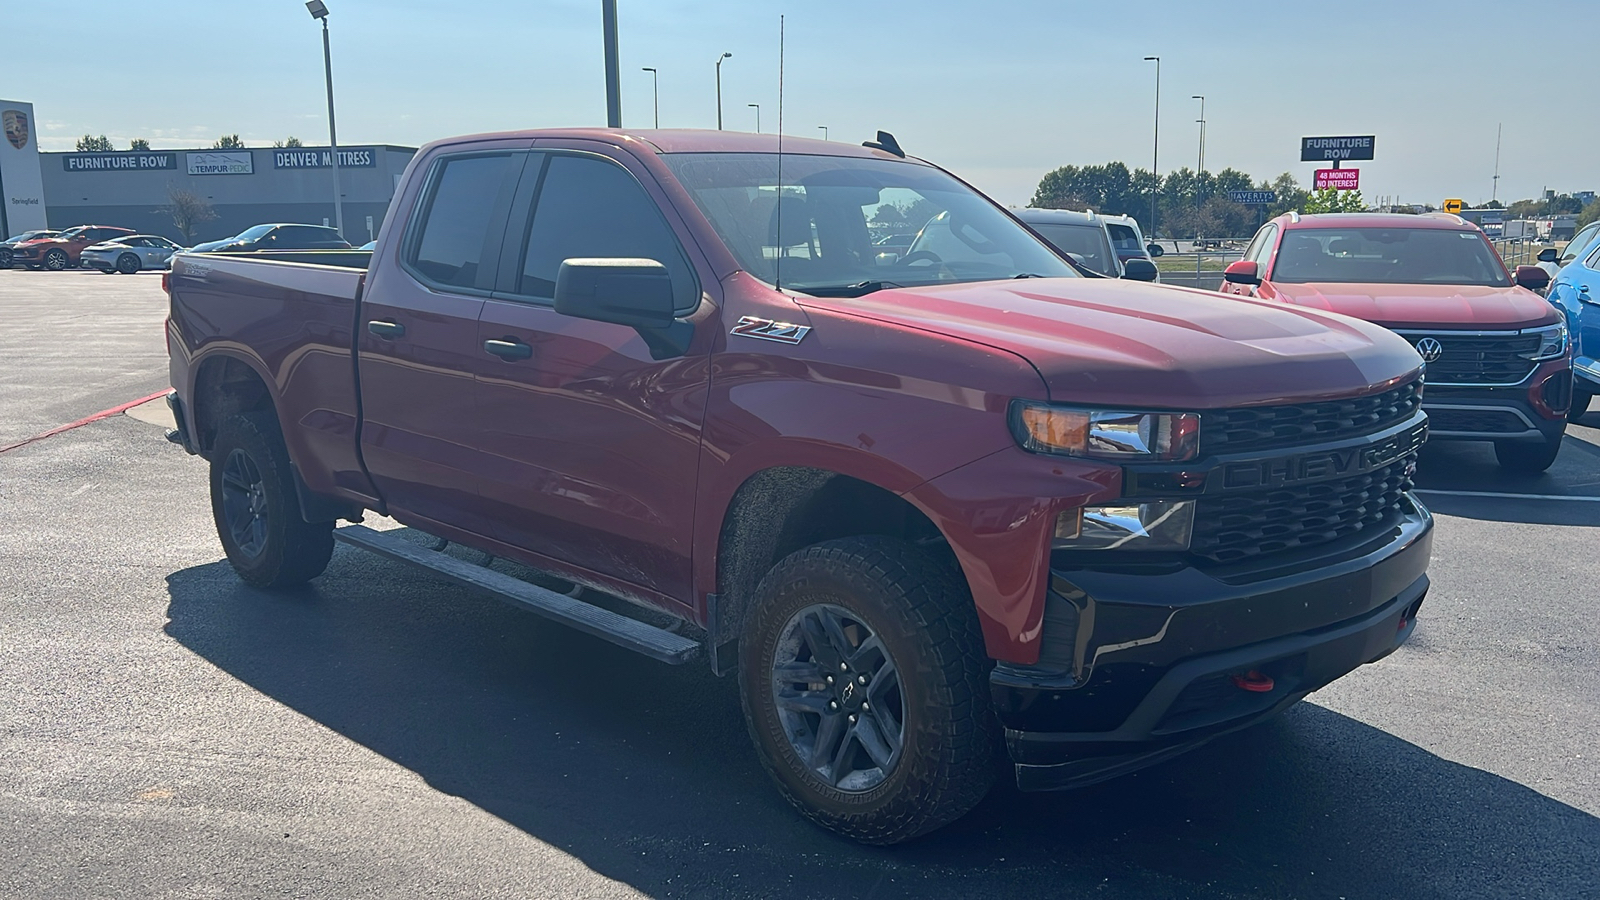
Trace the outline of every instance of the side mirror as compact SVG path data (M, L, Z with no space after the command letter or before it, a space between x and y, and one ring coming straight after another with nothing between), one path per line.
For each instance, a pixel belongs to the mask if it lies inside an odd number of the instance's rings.
M1229 283L1256 286L1260 285L1259 266L1257 262L1248 260L1238 260L1228 265L1224 271L1224 280Z
M1553 247L1542 250L1537 257L1538 261L1542 262L1553 263L1558 261L1558 251Z
M673 284L667 268L656 260L632 258L573 258L564 260L558 272L554 294L556 313L574 317L633 327L648 344L655 360L679 356L686 352L693 335L693 326L676 318Z
M1516 268L1514 278L1517 285L1532 291L1539 292L1547 288L1550 282L1550 276L1545 270L1537 266L1520 265Z
M1146 249L1150 257L1155 258L1163 256L1165 252L1163 247L1153 241L1146 245Z
M1152 261L1140 258L1136 258L1125 261L1122 279L1146 282L1155 282L1158 277L1158 269Z

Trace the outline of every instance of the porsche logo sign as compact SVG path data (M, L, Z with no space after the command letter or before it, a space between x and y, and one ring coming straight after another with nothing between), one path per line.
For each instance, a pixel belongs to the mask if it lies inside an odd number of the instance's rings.
M30 131L28 114L22 111L14 109L7 109L0 112L0 123L3 127L5 138L15 149L22 150L27 146L30 136Z

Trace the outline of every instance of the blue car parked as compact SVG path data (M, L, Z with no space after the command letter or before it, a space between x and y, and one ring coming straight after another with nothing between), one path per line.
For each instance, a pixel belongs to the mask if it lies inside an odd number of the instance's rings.
M1594 396L1600 393L1600 229L1579 234L1583 242L1582 247L1576 239L1561 256L1569 262L1559 270L1548 292L1548 299L1564 313L1568 324L1574 356L1574 395L1569 419L1575 420L1584 414Z

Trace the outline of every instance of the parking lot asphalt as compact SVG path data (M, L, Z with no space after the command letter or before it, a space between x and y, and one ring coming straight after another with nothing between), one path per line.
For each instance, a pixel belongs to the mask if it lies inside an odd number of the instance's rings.
M204 464L164 441L159 426L117 414L0 454L0 897L621 897L1600 898L1600 626L1596 618L1600 501L1495 496L1600 498L1600 427L1575 426L1555 470L1540 479L1502 477L1486 447L1430 445L1421 464L1425 499L1439 515L1430 592L1415 637L1395 654L1328 687L1280 718L1135 775L1072 793L1024 795L1003 784L971 817L907 847L866 849L820 831L791 812L767 783L745 736L733 683L696 666L669 668L342 545L326 575L302 591L271 594L242 586L225 563L210 524ZM0 271L0 447L158 391L167 383L158 277Z

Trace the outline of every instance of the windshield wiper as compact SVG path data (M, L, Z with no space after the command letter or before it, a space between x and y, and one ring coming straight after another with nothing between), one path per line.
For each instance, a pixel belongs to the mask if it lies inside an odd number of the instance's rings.
M796 287L795 289L814 296L823 297L836 297L851 298L863 296L887 288L902 288L906 286L890 281L865 281L848 285L826 285L811 287Z
M1046 276L1033 273L1023 273L1013 276L1012 280L1020 279L1041 278L1045 278Z

